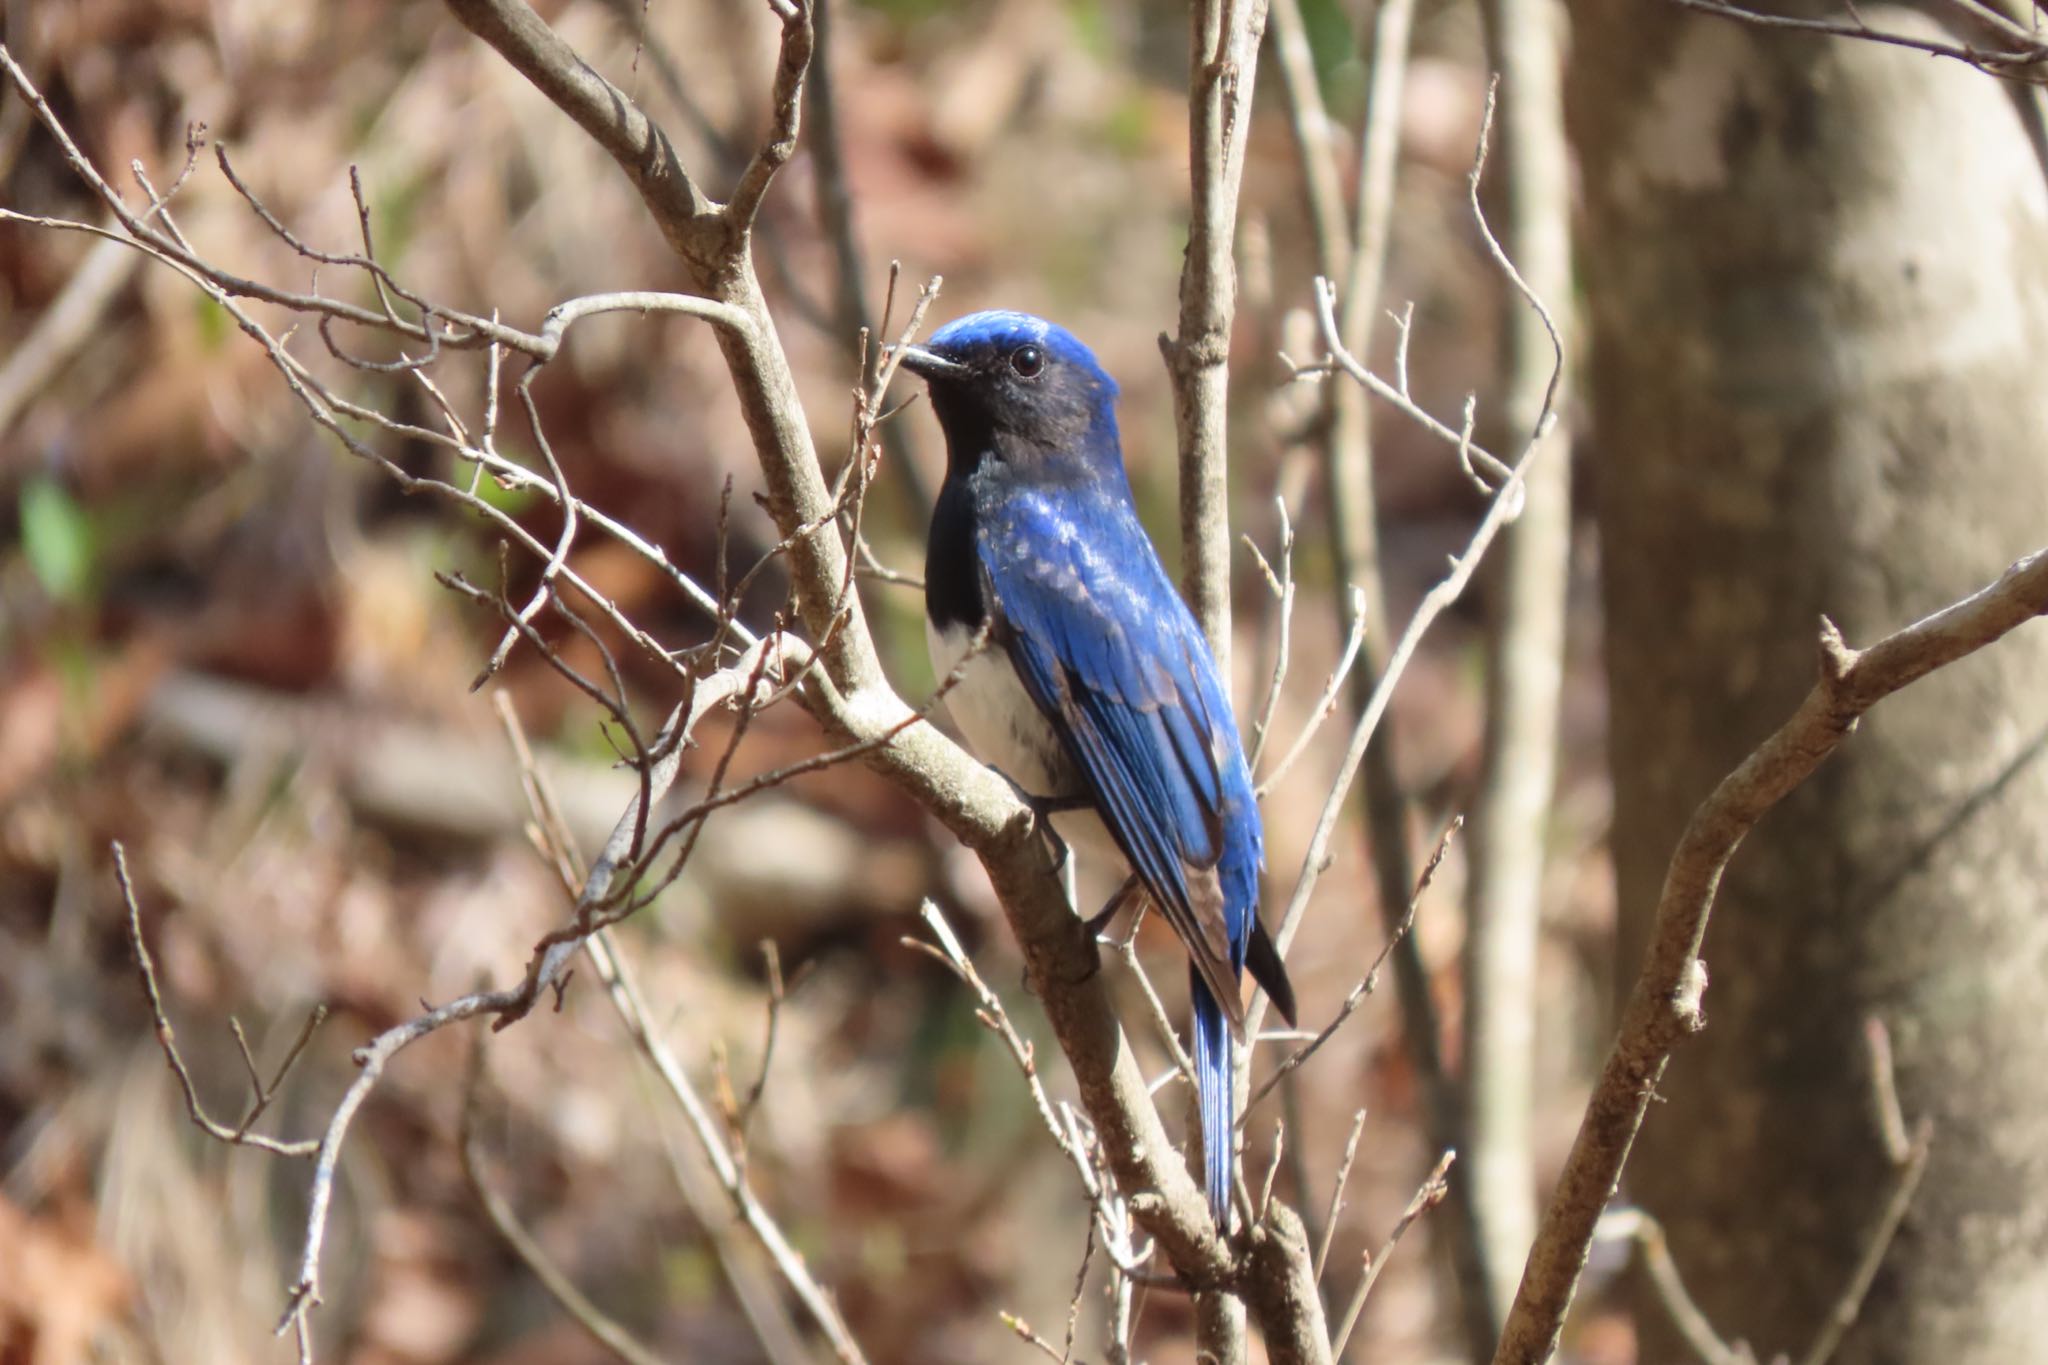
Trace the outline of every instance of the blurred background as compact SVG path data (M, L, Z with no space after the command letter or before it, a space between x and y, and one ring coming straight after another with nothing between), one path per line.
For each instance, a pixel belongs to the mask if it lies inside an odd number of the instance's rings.
M496 695L520 716L588 853L635 790L592 706L524 647L481 694L468 690L501 624L434 574L529 591L537 574L480 522L403 492L312 425L258 348L184 279L87 236L0 223L0 932L0 1361L288 1359L271 1335L303 1233L306 1167L208 1141L187 1122L137 983L108 843L125 842L172 1022L207 1103L233 1123L250 1097L230 1020L268 1068L320 1004L330 1011L261 1128L296 1138L325 1123L367 1036L480 983L511 981L567 903L534 845ZM622 931L666 1040L708 1091L760 1072L773 947L789 990L746 1148L749 1177L877 1362L1028 1359L1000 1312L1059 1340L1080 1265L1085 1203L961 983L903 943L926 896L941 904L1042 1059L1055 1056L980 868L914 802L852 763L717 814L683 877ZM229 148L238 175L307 244L340 252L361 242L348 168L358 167L380 258L415 292L531 329L557 301L604 290L681 288L672 256L615 167L437 4L277 5L264 0L9 0L6 41L90 157L125 189L133 159L162 187L178 177L192 124ZM1124 448L1149 526L1175 563L1174 430L1158 335L1173 328L1187 209L1187 20L1169 3L838 0L829 56L862 285L875 308L899 260L898 319L925 277L945 276L932 322L995 305L1048 314L1084 338L1121 382ZM477 1117L490 1182L582 1291L672 1360L762 1359L719 1253L731 1216L694 1143L587 979L562 1004L488 1040ZM493 1231L463 1173L458 1136L473 1038L452 1029L401 1055L345 1148L317 1327L324 1359L427 1364L604 1360ZM584 321L532 390L568 483L711 584L726 483L734 567L774 546L751 449L712 337L688 318L618 315ZM1238 529L1276 558L1281 498L1299 527L1291 661L1274 744L1298 733L1341 649L1342 592L1313 437L1321 396L1283 363L1321 355L1309 302L1318 265L1280 79L1263 72L1241 209L1232 470ZM1525 1171L1547 1190L1607 1040L1616 935L1599 576L1591 503L1581 500L1564 566L1555 775L1540 822ZM1510 309L1465 202L1490 65L1477 9L1428 0L1414 12L1384 304L1415 307L1407 363L1416 400L1449 421L1476 392L1482 437L1510 455L1520 444L1501 416ZM591 65L661 119L701 183L723 195L762 130L778 30L765 4L572 0L539 8ZM1385 980L1289 1095L1284 1194L1320 1214L1355 1112L1370 1112L1330 1254L1341 1296L1434 1162L1423 1093ZM859 359L812 123L767 203L756 256L822 452L845 458ZM1485 766L1488 582L1432 631L1394 700L1388 735L1419 851L1476 797ZM1366 622L1382 650L1485 508L1443 445L1385 411L1373 428L1386 618ZM1347 818L1290 966L1309 1028L1328 1020L1387 937L1362 828ZM1351 1359L1463 1360L1450 1256L1431 1217L1404 1241L1369 1303ZM178 224L203 256L279 287L368 292L292 252L237 196L207 152L176 198ZM898 415L863 525L883 564L916 575L942 448L921 403ZM1339 166L1356 166L1371 7L1306 0L1299 7ZM1422 900L1413 938L1452 1067L1461 1054L1468 845L1460 843ZM25 213L103 220L49 136L13 94L0 99L0 203ZM1349 726L1344 707L1267 801L1269 908L1291 890ZM573 566L670 647L702 643L711 626L644 560L585 537ZM1237 554L1235 667L1239 717L1255 715L1272 664L1276 604L1254 556ZM862 594L901 692L931 690L917 589L868 579ZM1636 1320L1612 1289L1621 1253L1602 1254L1567 1345L1584 1362L1637 1360ZM733 769L742 778L820 751L815 725L786 706L753 723ZM1186 1297L1141 1290L1140 1356L1192 1360ZM417 384L331 366L353 401L412 422L436 419ZM673 675L619 654L648 728L677 700ZM449 354L435 380L465 413L481 405L483 358ZM1152 925L1138 945L1178 1018L1180 950ZM483 480L482 491L546 540L560 524L546 504ZM449 477L445 452L362 430L400 468ZM1109 965L1148 1070L1166 1072L1129 973ZM680 785L700 791L732 722L713 715ZM1582 496L1602 433L1574 397ZM535 468L540 456L509 404L499 448ZM1772 706L1805 686L1811 645L1791 646ZM742 607L756 626L783 601L773 566ZM1247 1170L1263 1171L1277 1105L1253 1118ZM1974 570L1927 575L1930 606L1975 586ZM1768 728L1745 720L1713 731L1736 758ZM1659 867L1676 829L1657 829L1640 857ZM1389 365L1395 329L1380 326L1368 357ZM308 326L292 348L324 365Z

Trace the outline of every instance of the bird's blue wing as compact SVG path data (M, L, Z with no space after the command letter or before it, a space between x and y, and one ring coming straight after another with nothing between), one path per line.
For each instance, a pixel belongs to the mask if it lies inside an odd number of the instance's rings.
M1106 825L1146 890L1187 945L1195 969L1235 1025L1244 1017L1237 985L1254 912L1261 850L1258 816L1232 715L1206 643L1126 501L1111 497L1054 499L1014 495L978 528L977 559L1000 619L996 636L1031 696L1063 738Z

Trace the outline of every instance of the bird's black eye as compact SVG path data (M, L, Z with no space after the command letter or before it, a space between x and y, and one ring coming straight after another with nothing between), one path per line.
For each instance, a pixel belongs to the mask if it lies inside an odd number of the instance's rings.
M1009 358L1011 367L1016 374L1026 379L1033 378L1042 372L1045 364L1045 353L1037 344L1025 344L1012 352Z

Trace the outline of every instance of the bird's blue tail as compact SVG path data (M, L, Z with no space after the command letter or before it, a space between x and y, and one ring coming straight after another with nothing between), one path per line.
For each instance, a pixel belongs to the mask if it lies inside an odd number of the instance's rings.
M1219 1229L1227 1230L1234 1143L1234 1082L1231 1033L1224 1011L1197 972L1190 970L1193 1016L1193 1061L1198 1083L1206 1191L1211 1212Z

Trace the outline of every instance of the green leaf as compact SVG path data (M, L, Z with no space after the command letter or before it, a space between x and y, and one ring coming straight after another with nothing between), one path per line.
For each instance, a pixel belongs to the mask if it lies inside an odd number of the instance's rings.
M213 298L200 294L194 301L201 350L208 355L218 353L229 337L232 324L226 309Z
M81 506L54 480L44 476L31 479L22 491L19 510L23 549L31 568L50 596L64 600L76 600L84 596L92 580L95 551L93 527Z
M1066 7L1070 24L1080 47L1090 56L1106 61L1114 58L1115 34L1108 8L1101 0L1070 0Z
M517 515L530 506L541 495L525 485L508 486L500 483L487 471L483 478L478 481L477 492L479 499L491 506L510 515Z

